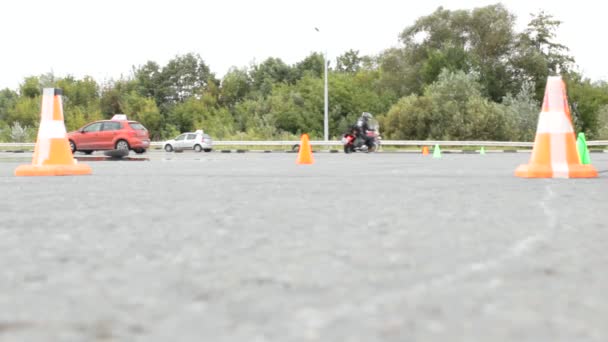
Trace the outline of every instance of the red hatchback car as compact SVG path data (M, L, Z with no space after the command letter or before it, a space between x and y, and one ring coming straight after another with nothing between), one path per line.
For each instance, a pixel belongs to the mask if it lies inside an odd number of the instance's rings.
M149 134L147 129L143 125L136 121L127 120L125 115L116 115L110 120L102 120L93 122L88 124L76 131L68 132L68 138L72 152L80 151L89 154L97 150L132 150L139 154L143 153L149 148L150 144Z

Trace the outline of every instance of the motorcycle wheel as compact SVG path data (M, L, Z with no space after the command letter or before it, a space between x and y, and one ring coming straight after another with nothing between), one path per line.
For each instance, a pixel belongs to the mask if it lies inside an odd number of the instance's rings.
M352 145L345 145L344 148L344 153L348 154L354 152L354 149Z

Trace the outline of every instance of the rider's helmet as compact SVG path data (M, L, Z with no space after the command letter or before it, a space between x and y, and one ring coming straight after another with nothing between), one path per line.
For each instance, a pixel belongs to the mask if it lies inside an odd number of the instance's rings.
M368 128L370 119L372 118L372 116L371 114L367 112L363 112L362 114L357 121L357 126L362 128L364 127Z

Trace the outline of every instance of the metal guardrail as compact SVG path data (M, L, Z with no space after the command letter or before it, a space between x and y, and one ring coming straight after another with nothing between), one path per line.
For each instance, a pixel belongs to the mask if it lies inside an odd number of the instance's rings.
M434 145L445 146L473 146L496 147L533 147L533 142L488 141L454 141L432 140L382 140L381 144L384 146L426 146ZM291 147L299 143L299 141L214 141L214 145L221 146L286 146ZM324 146L342 146L341 141L310 141L311 145ZM0 143L0 147L34 147L36 143ZM598 140L596 141L587 141L587 146L608 146L608 140ZM163 142L151 142L151 146L159 147L162 146Z

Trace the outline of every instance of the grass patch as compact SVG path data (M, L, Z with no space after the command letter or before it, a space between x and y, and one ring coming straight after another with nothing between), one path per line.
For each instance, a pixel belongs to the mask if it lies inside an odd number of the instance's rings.
M21 146L17 145L19 146L0 146L0 152L4 152L21 151L34 151L34 147L32 146Z

